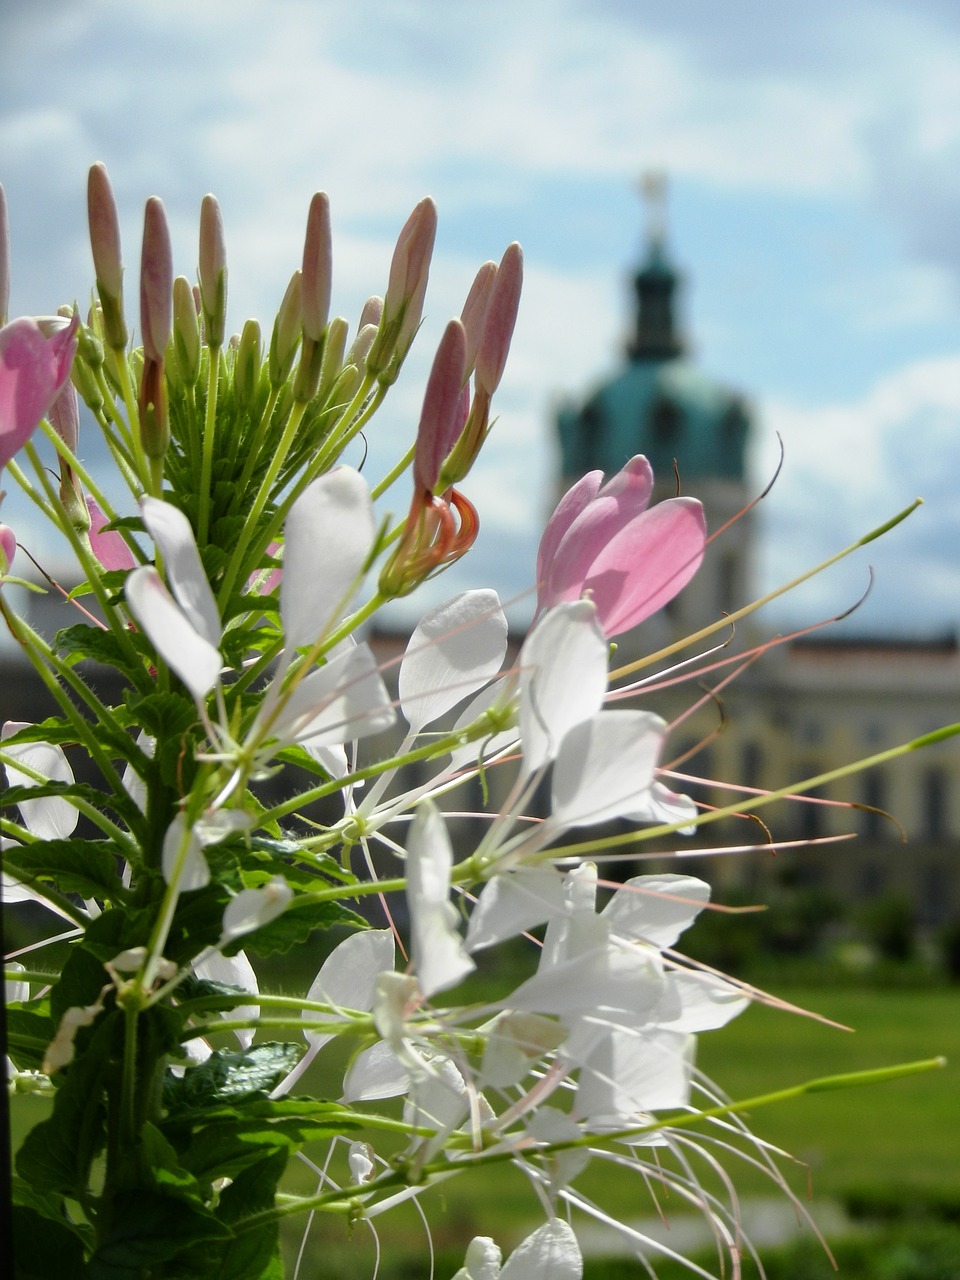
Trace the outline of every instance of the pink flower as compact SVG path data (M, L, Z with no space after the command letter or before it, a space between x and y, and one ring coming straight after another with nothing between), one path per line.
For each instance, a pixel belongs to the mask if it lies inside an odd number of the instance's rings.
M12 565L16 550L16 537L13 530L5 524L0 524L0 574L8 572Z
M80 319L75 316L47 336L37 321L31 318L17 318L0 329L0 471L9 462L30 437L40 421L48 412L55 398L68 379L76 346L76 333Z
M653 472L645 456L635 456L601 489L602 471L590 472L572 487L557 506L541 539L537 564L538 612L588 593L596 606L598 622L607 638L633 628L667 603L692 579L704 556L706 529L701 503L691 498L673 498L648 508L653 486Z

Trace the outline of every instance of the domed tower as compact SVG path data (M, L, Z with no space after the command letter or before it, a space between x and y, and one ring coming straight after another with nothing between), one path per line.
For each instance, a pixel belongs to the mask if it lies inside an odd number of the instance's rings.
M636 298L634 330L626 345L624 362L612 376L598 384L583 401L566 402L556 417L562 456L561 492L587 471L600 469L610 476L635 454L646 454L657 478L655 500L683 493L703 501L709 530L715 531L749 502L744 456L752 421L745 397L708 377L691 358L678 321L678 296L682 280L667 251L663 211L664 183L660 176L649 176L642 184L648 207L645 254L632 280ZM668 611L676 627L691 628L747 603L750 594L751 524L749 516L736 522L708 551L703 568Z

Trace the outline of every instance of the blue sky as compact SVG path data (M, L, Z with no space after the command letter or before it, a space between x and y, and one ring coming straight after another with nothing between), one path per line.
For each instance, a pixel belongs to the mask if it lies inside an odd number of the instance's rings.
M129 296L134 294L144 198L161 195L172 223L177 271L194 274L198 204L208 189L221 199L228 243L232 328L252 314L268 322L299 259L308 200L316 188L330 192L336 241L334 306L353 322L366 295L383 291L395 231L424 192L437 199L441 225L423 334L371 443L375 464L386 464L415 427L425 371L446 318L458 312L476 266L515 238L524 243L528 281L515 344L497 406L501 422L467 488L484 523L480 541L456 581L518 592L532 580L537 535L549 507L555 458L549 409L560 395L581 392L613 366L628 323L626 277L642 246L637 177L649 167L669 171L671 249L689 277L684 318L704 367L750 395L758 420L751 464L760 488L784 439L787 465L764 510L758 585L768 589L881 522L919 493L926 504L905 526L767 615L779 626L843 608L860 593L872 562L878 584L852 626L919 634L959 623L960 605L960 9L940 0L810 0L801 7L768 0L486 0L480 5L451 0L170 0L132 5L126 0L7 0L0 11L0 179L7 190L13 246L13 313L47 313L90 292L91 272L85 225L85 175L92 160L106 161L122 208ZM11 491L3 515L11 523L22 510Z

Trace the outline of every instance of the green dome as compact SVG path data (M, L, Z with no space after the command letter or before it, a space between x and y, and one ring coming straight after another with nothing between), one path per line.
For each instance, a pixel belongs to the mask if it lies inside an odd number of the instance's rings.
M675 295L680 278L669 260L660 234L650 237L647 255L633 279L637 299L635 331L627 347L627 360L619 372L599 386L582 405L567 404L556 415L566 482L596 468L615 473L634 454L645 453L660 479L672 475L675 459L683 482L720 478L743 482L745 475L745 448L751 420L744 398L708 377L684 354L685 346L675 323Z
M742 481L745 474L745 449L749 428L749 414L743 399L703 373L685 356L662 360L635 360L598 387L581 407L566 405L557 416L565 478L576 477L595 469L615 473L633 454L644 453L661 479L671 474L675 458L683 481L719 478Z

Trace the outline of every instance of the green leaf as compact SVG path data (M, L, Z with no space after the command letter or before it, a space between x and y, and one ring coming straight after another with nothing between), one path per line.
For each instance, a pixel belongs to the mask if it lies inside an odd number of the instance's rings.
M98 810L112 812L112 798L109 794L84 783L70 783L54 781L26 786L9 786L4 788L0 807L9 807L25 800L31 800L54 796L84 800Z
M252 1094L269 1092L296 1064L302 1053L301 1047L295 1044L265 1043L255 1045L243 1052L216 1051L203 1063L186 1070L180 1079L168 1073L164 1088L164 1103L170 1112L203 1110L217 1103L239 1100Z
M96 1003L102 989L110 980L102 962L82 946L75 946L71 950L62 968L60 979L50 992L50 1009L54 1027L58 1026L65 1011L71 1007L85 1007Z
M15 1204L12 1210L10 1223L12 1231L15 1273L16 1280L63 1280L67 1277L82 1280L90 1274L85 1266L83 1241L64 1222L22 1204Z
M123 896L124 889L117 871L117 855L115 845L105 840L61 839L5 848L3 856L4 869L16 878L30 882L52 883L61 893L78 895L85 898L111 899Z
M206 1208L172 1196L139 1189L119 1194L110 1200L110 1226L88 1265L89 1280L142 1280L144 1274L156 1274L157 1263L174 1259L204 1241L228 1241L233 1233Z
M111 631L87 624L78 624L57 632L54 641L54 648L63 654L71 664L83 660L90 660L123 672L132 673L142 669L137 663L131 664L130 653Z
M104 1145L105 1104L103 1099L105 1078L113 1057L121 1051L123 1030L122 1018L116 1011L100 1014L86 1049L69 1067L56 1094L52 1116L34 1127L27 1135L17 1156L16 1167L21 1177L39 1190L57 1192L75 1199L85 1199L91 1164Z
M6 1009L7 1052L19 1070L40 1070L47 1048L55 1033L56 1026L49 1014L11 1003ZM42 1004L48 1008L46 999Z
M280 1258L278 1222L272 1221L235 1237L224 1249L220 1268L216 1275L219 1280L281 1280L283 1273ZM219 1217L234 1225L251 1214L274 1207L277 1185L287 1165L287 1153L278 1150L242 1172L222 1194L218 1209Z
M291 906L280 916L223 948L224 955L232 956L242 949L262 957L277 953L285 953L298 944L305 943L313 932L344 924L355 929L370 927L363 918L336 900L319 902L306 902Z
M201 1196L196 1178L182 1166L174 1148L154 1125L148 1122L141 1129L141 1153L144 1167L148 1170L155 1191L171 1197L201 1203Z

